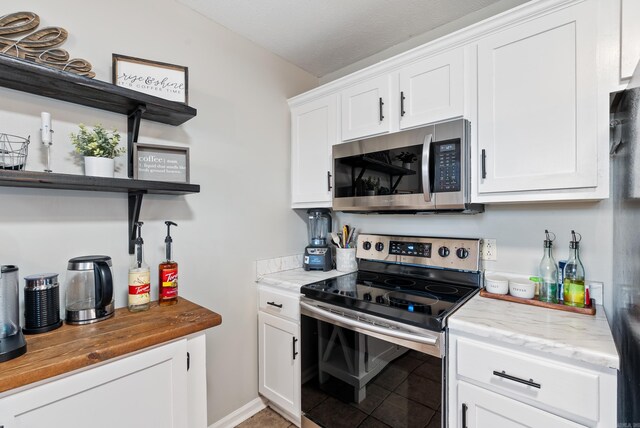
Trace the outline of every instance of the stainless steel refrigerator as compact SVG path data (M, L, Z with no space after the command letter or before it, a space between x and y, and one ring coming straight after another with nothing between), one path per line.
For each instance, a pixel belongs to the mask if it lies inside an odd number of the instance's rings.
M611 140L611 166L613 214L613 313L610 320L621 363L618 381L618 426L627 428L640 427L640 77L640 71L636 68L636 74L626 90L614 96L611 106L612 113Z

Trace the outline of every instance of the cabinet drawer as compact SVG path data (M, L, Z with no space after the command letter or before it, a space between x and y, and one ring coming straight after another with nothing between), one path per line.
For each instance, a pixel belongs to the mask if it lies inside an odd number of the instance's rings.
M285 292L281 292L263 287L259 287L259 310L285 317L298 321L300 317L299 300L299 295L289 294Z
M599 377L596 373L541 358L536 358L524 354L466 339L457 339L457 375L491 386L495 390L515 399L527 399L558 410L568 412L595 421L599 421Z

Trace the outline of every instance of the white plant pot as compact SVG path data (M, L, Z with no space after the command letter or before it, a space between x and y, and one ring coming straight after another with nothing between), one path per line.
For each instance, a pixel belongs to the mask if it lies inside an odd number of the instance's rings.
M115 169L115 160L107 158L99 157L85 156L84 161L85 175L87 176L106 177L113 178Z

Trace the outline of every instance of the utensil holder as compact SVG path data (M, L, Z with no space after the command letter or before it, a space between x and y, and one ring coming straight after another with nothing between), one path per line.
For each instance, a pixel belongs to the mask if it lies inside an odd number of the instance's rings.
M357 270L356 253L356 248L336 248L336 269L341 272L352 272Z

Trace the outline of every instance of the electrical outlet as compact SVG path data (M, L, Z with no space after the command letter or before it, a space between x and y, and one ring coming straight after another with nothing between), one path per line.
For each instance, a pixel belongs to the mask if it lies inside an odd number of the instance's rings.
M497 260L497 239L484 239L481 241L480 252L480 256L481 260L489 261L493 261Z

